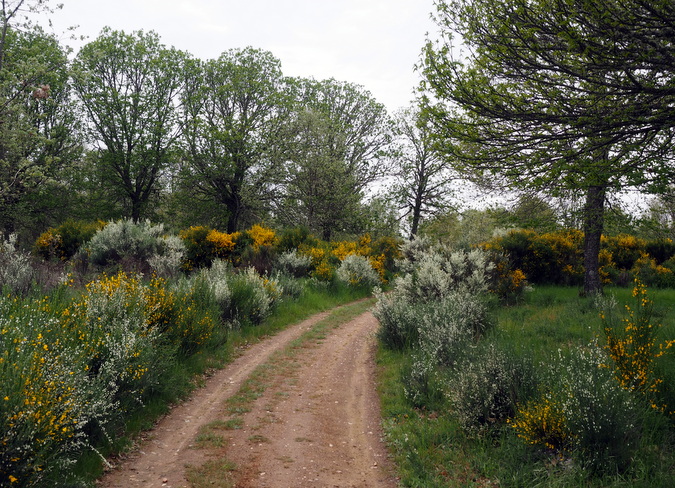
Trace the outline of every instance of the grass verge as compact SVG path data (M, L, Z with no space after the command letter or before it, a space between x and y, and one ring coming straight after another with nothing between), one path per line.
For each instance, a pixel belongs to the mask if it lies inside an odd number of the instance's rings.
M525 444L508 426L490 431L489 435L469 434L462 429L453 410L453 405L445 394L442 403L431 409L413 408L405 397L402 372L413 367L413 353L388 350L380 346L377 356L379 384L385 438L397 467L402 486L414 487L613 487L675 487L675 431L672 420L652 414L644 424L639 447L627 470L594 475L570 458L552 451ZM602 322L592 300L579 298L577 289L560 287L538 287L519 305L500 308L497 312L497 326L486 339L504 349L530 355L536 364L545 364L555 358L557 351L586 346L594 338L602 338ZM660 336L667 340L675 338L675 290L655 290L649 294L654 301L653 322L661 324ZM666 392L672 391L675 374L675 354L663 356L660 366ZM620 305L632 303L631 289L607 289L605 293L614 295Z

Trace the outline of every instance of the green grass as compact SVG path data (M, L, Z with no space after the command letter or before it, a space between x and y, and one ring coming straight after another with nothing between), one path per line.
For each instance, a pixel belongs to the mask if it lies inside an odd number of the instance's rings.
M396 352L380 347L378 353L379 389L386 440L392 453L403 486L418 487L590 487L658 487L675 486L675 432L672 421L654 413L644 425L643 442L630 469L624 473L593 476L567 458L526 445L508 427L492 430L488 436L467 435L460 427L447 400L433 412L412 408L405 399L400 374L412 361L410 351ZM544 363L561 349L586 345L595 338L602 339L602 322L592 300L579 297L577 288L538 287L520 304L496 310L498 326L484 339L500 345L506 349L530 355L537 364ZM675 339L675 290L648 290L654 304L653 324L662 324L660 334L663 339ZM675 378L675 350L660 363L665 378L664 389L672 389ZM620 304L632 304L631 289L609 288L604 293L614 295Z

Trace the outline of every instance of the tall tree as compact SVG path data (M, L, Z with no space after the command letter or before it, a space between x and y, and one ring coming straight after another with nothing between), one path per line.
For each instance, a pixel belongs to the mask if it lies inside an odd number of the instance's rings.
M286 180L284 186L284 197L276 211L278 218L286 224L306 226L322 235L323 240L330 240L335 230L351 230L358 218L362 196L354 175L344 160L337 158L333 149L343 135L334 133L329 120L324 116L310 110L297 113L293 122L288 124L284 136L287 148L284 152L286 168Z
M586 193L584 208L585 254L585 292L594 292L602 288L597 264L607 193L625 187L638 187L648 191L659 191L674 177L672 142L675 123L675 45L672 41L675 31L675 4L668 0L438 0L436 20L442 32L439 41L426 43L422 67L428 97L424 101L425 112L435 126L440 149L460 162L460 168L477 177L492 175L503 178L508 184L547 191L552 194L581 189ZM453 34L462 36L463 46L453 44Z
M398 202L399 207L410 220L410 236L411 240L417 234L423 218L445 211L449 208L452 191L449 184L458 176L452 169L452 161L439 155L434 148L430 124L421 118L418 109L408 108L399 111L395 117L396 149L393 154L395 166L392 172L394 179L391 196Z
M375 181L387 174L389 163L387 150L391 141L390 119L383 105L377 102L370 93L361 86L332 79L320 81L300 78L287 79L287 91L293 98L293 113L286 120L277 158L285 163L285 178L279 186L285 198L279 199L273 212L279 219L293 223L301 222L311 227L327 240L337 231L358 232L358 228L363 222L362 201Z
M47 1L6 1L0 1L0 132L0 230L15 232L20 221L27 221L26 214L33 206L29 199L48 182L53 180L60 168L78 154L78 144L76 138L75 121L70 106L67 53L57 40L29 21L24 15L51 11Z
M74 85L86 115L89 140L96 148L97 159L110 191L122 194L128 207L128 216L138 221L146 210L147 203L159 190L160 175L176 150L175 143L180 134L179 99L184 80L182 74L188 55L173 48L166 48L155 33L134 32L130 34L105 28L97 39L84 46L77 55L74 65Z
M326 130L334 135L327 141L332 159L345 162L347 172L354 178L355 190L361 192L366 190L370 184L388 174L390 169L387 151L392 138L391 120L384 106L376 100L370 92L359 85L334 79L320 80L296 78L289 80L289 91L293 93L298 111L310 111L324 118Z
M248 47L226 51L219 58L201 64L201 76L194 76L185 95L185 183L199 195L225 208L227 212L227 232L233 232L239 229L242 216L264 198L276 160L273 156L279 133L288 106L284 92L280 61L269 52Z

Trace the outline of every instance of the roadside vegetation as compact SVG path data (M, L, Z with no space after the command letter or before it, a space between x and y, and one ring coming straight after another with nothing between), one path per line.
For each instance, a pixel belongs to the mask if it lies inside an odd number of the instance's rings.
M674 422L675 412L674 374L675 294L671 288L648 289L642 282L640 270L630 274L634 281L627 287L608 286L603 295L580 297L578 287L530 284L523 280L500 300L493 291L505 289L494 262L487 259L488 251L453 251L420 239L403 247L405 275L395 280L391 292L380 296L374 313L381 320L379 361L385 435L405 486L670 486L675 480ZM516 268L508 281L512 286L521 275Z
M398 248L395 242L372 242L368 235L356 241L323 242L296 228L277 236L273 230L259 225L235 235L195 226L177 236L166 233L162 226L146 222L118 221L93 226L72 224L49 230L37 240L35 252L47 261L40 260L15 247L13 239L0 242L1 277L0 318L0 445L0 486L90 486L106 465L106 459L131 447L136 435L167 410L171 403L185 397L212 368L223 366L242 344L257 340L311 314L369 295L374 284L382 284L394 270L384 268L384 262L393 262ZM79 245L61 245L78 239L72 235L85 236Z

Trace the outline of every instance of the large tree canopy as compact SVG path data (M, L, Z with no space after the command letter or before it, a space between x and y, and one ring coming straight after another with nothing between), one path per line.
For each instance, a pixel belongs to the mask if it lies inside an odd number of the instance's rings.
M225 51L219 58L202 64L200 69L201 75L194 78L185 93L186 119L184 137L187 164L185 174L187 184L200 195L225 208L227 212L227 231L232 232L238 230L243 213L257 203L263 196L267 179L275 161L272 155L278 142L278 133L288 106L282 87L283 80L279 60L269 52L250 48Z
M76 139L75 123L69 94L67 54L54 36L49 35L22 17L27 12L50 11L46 1L0 1L0 230L14 232L20 221L28 227L30 220L28 214L23 211L20 219L18 213L20 208L31 207L28 198L56 176L60 168L78 154L79 146Z
M335 231L354 231L362 219L362 201L371 184L386 174L389 168L386 151L391 141L390 121L384 106L376 101L371 94L361 86L332 79L319 81L312 79L297 78L287 80L288 93L293 97L293 111L286 120L279 155L284 164L284 177L280 186L283 198L278 201L274 213L283 223L307 225L329 240Z
M187 55L174 49L163 46L155 33L137 32L130 34L105 28L99 37L82 48L74 63L74 85L87 116L89 141L97 146L98 161L111 191L121 193L127 203L129 216L135 220L141 218L147 202L158 189L160 175L171 159L174 143L180 134L178 98L185 78L180 75L185 67Z
M436 21L441 29L441 38L426 45L422 68L427 96L422 102L439 138L439 148L458 162L459 167L476 178L495 176L512 185L546 190L554 194L570 190L583 190L586 194L585 217L585 291L599 290L598 255L606 192L631 186L657 192L671 180L674 174L672 144L675 119L675 5L669 0L438 0ZM453 35L460 36L464 44L453 43Z

